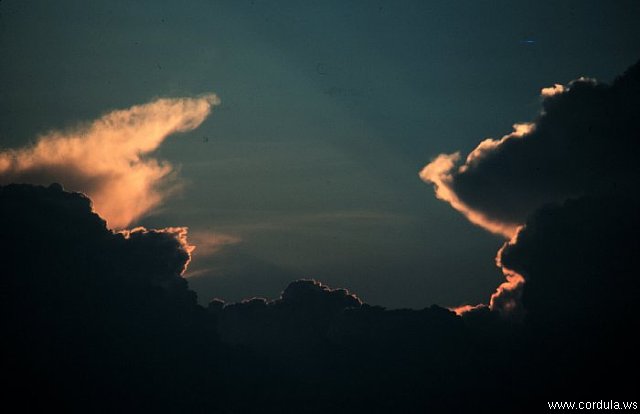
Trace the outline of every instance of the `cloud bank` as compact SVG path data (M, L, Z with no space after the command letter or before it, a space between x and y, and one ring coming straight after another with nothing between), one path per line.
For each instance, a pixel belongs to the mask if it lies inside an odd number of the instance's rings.
M466 309L463 318L442 307L391 310L366 304L345 289L334 289L314 280L292 281L275 301L255 298L232 304L213 299L207 308L200 307L182 274L191 256L184 229L110 231L83 194L64 192L60 186L0 185L0 314L3 330L2 370L11 381L5 388L6 399L34 412L54 405L71 411L252 413L259 412L469 412L484 404L499 412L515 412L524 405L541 404L539 396L570 395L574 399L599 393L627 398L636 394L635 384L627 380L629 371L638 370L636 301L638 294L638 202L628 198L587 197L538 210L501 254L502 265L528 279L520 293L528 314L516 325L485 306ZM501 295L505 310L511 302Z
M124 228L157 206L176 189L173 166L168 162L155 159L152 154L170 134L194 130L205 120L219 100L216 95L210 94L195 98L170 98L158 99L149 103L111 112L94 121L66 131L53 131L40 136L34 146L0 151L0 184L18 183L47 184L58 181L71 191L80 191L90 196L93 201L94 209L114 228Z

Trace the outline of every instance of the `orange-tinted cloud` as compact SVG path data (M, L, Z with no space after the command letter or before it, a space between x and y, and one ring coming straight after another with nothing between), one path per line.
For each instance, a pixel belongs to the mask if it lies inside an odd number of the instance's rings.
M491 295L488 308L491 310L499 312L502 316L513 319L517 319L523 316L523 310L520 302L525 281L524 277L514 270L506 267L502 260L502 255L507 248L516 244L518 239L518 234L524 227L520 226L515 229L514 236L499 249L495 259L496 264L501 270L506 280L497 287L495 292ZM453 311L458 315L463 315L468 312L475 311L488 306L484 304L472 305L467 304L455 307L449 309Z
M541 89L541 96L544 97L549 97L558 94L562 93L565 91L565 87L561 84L554 84L554 85L550 87L546 87Z
M515 318L521 317L523 310L521 304L522 291L525 283L524 277L514 270L506 267L503 262L502 257L504 252L508 247L517 244L519 232L525 227L523 226L518 227L514 236L510 241L503 244L496 256L496 264L502 271L505 277L506 281L499 285L490 298L489 306L491 310L500 312L503 316L507 316Z
M424 167L419 174L423 181L434 184L436 197L449 203L452 207L460 212L471 222L495 234L499 234L509 239L515 236L519 223L498 220L489 217L485 214L462 201L453 188L454 176L456 172L463 173L480 161L486 154L494 150L508 140L521 138L533 129L533 124L514 124L514 131L499 140L487 139L481 142L467 157L465 163L456 169L460 156L459 152L451 154L441 154Z
M515 236L516 231L520 224L511 222L492 219L480 211L471 207L462 201L453 189L454 172L463 173L484 158L485 154L489 153L509 140L521 138L533 130L534 125L529 123L513 125L514 131L499 140L487 139L481 142L467 157L465 163L456 169L460 156L459 152L451 154L441 154L424 167L419 175L423 181L434 184L437 198L447 202L454 208L460 212L471 222L493 233L501 235L509 239Z
M486 305L482 304L475 305L465 304L467 305L463 305L456 307L449 308L449 311L450 310L456 313L456 315L461 316L468 312L469 312L481 309L486 307Z
M111 112L92 122L67 131L53 131L40 136L33 146L0 152L0 184L18 183L46 184L59 181L68 189L85 193L92 198L95 211L105 218L111 228L124 228L157 206L176 189L173 166L168 162L155 159L150 154L159 147L166 137L174 133L189 131L198 127L209 115L213 106L219 104L217 96L211 94L193 98L168 98L158 99L149 103Z

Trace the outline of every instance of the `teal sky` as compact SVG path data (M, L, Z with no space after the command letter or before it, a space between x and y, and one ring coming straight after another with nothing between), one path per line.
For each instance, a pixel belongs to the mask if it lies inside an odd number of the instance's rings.
M418 171L440 152L471 151L481 139L509 134L513 123L532 120L539 109L540 88L588 75L608 82L640 57L640 3L636 1L491 1L402 1L398 2L292 1L2 1L0 5L0 148L23 147L42 132L88 121L111 109L123 108L164 96L192 96L214 91L223 102L196 131L171 136L155 155L179 166L183 190L139 224L151 227L188 226L194 235L225 235L235 243L195 255L189 280L203 302L215 296L232 301L253 295L274 297L294 278L307 277L352 290L368 302L393 307L422 307L435 303L446 305L485 302L503 278L492 261L503 240L469 224L461 215L434 197L432 188L419 180Z

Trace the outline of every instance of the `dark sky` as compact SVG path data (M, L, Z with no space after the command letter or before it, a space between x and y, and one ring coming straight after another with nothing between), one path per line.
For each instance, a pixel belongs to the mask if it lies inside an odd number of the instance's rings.
M227 246L196 249L189 282L204 302L214 295L231 301L254 295L276 297L287 282L303 276L355 291L368 302L395 307L423 307L434 302L444 305L485 302L502 278L492 259L503 240L469 223L462 215L434 197L432 188L420 180L417 173L438 154L472 150L482 139L507 135L513 123L533 120L540 108L540 88L586 76L609 82L637 59L640 48L640 3L635 1L491 2L324 2L208 1L171 2L3 1L0 5L0 148L19 148L35 141L37 135L53 129L65 129L94 119L111 110L148 102L160 97L191 97L214 91L222 102L198 129L168 138L154 155L178 166L182 190L135 224L149 227L188 226L194 241L220 241Z

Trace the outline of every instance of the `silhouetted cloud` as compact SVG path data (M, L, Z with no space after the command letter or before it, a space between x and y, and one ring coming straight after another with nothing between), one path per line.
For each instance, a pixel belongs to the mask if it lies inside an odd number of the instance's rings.
M210 94L195 98L172 98L158 99L149 103L111 112L92 122L64 131L52 131L40 136L34 146L0 151L0 184L17 183L48 184L59 181L68 189L87 193L94 202L94 208L114 228L124 228L159 204L177 188L173 179L173 167L170 163L153 158L150 154L157 149L167 136L177 132L185 132L198 127L208 116L213 106L219 103L217 96Z
M639 174L635 165L640 125L637 121L637 109L640 105L640 62L609 85L585 77L571 82L565 87L558 85L542 90L542 111L534 123L515 125L513 132L498 140L488 139L481 142L467 157L462 165L458 165L460 153L439 155L419 173L422 179L435 185L436 195L464 214L471 222L510 239L532 212L546 203L557 202L587 194L634 193Z
M146 410L169 403L177 410L175 395L202 401L210 397L189 394L179 383L197 386L197 366L211 366L217 342L211 332L213 323L196 303L196 298L181 275L189 261L191 248L186 242L184 228L149 230L140 228L120 233L109 231L104 220L92 211L90 199L79 193L67 193L57 184L46 187L15 185L0 186L0 256L3 297L0 304L3 321L3 347L10 360L2 359L12 379L12 390L22 396L36 382L42 398L52 404L68 404L70 409L97 406L118 411L115 407Z
M503 316L508 317L513 320L521 320L525 312L521 305L522 292L525 287L526 280L521 274L505 265L502 259L502 256L505 249L517 243L519 232L523 227L519 227L518 232L514 238L508 242L504 243L496 255L496 264L501 270L506 280L498 286L496 290L491 296L489 302L489 309L499 312ZM477 306L470 309L462 310L459 314L463 314L467 311L474 311Z
M358 386L358 372L369 371L366 384L380 388L379 378L395 378L413 360L417 367L431 366L430 381L445 370L462 345L463 324L453 313L437 307L421 311L391 311L366 306L347 290L330 288L314 280L292 281L276 300L254 299L228 304L215 299L206 310L196 304L196 298L181 275L189 260L191 247L186 241L184 227L161 230L135 229L113 233L92 209L90 200L84 194L64 192L60 186L0 185L0 227L3 299L0 308L3 319L5 374L11 376L10 395L19 400L36 388L41 399L27 399L27 406L38 409L40 401L74 410L98 406L103 410L192 412L196 411L253 412L258 408L282 412L284 400L297 406L307 404L315 410L328 410L343 391L350 397L338 411L367 403L369 391ZM437 351L427 358L417 357L418 346L428 350L447 349L446 358ZM402 351L409 357L400 364L391 362ZM370 358L385 362L379 369ZM319 386L322 394L310 400ZM399 388L391 391L398 398L402 395ZM353 362L359 367L356 372L349 369ZM344 314L361 308L362 312Z
M43 402L73 411L90 409L124 412L301 412L300 406L311 412L416 411L461 412L498 401L510 412L547 394L574 395L578 392L632 395L633 386L621 373L636 369L635 302L637 297L638 201L631 198L586 198L539 210L500 255L502 266L528 278L524 289L520 291L528 312L522 323L509 323L494 310L510 309L508 299L500 294L499 303L465 309L464 318L436 305L420 310L391 310L366 304L345 289L334 289L314 280L292 281L275 301L255 298L230 304L214 298L206 309L198 305L182 274L193 249L186 241L186 229L110 231L83 194L64 192L60 186L11 185L0 188L0 249L3 334L3 372L12 379L6 390L9 400L21 401L22 407L40 409Z
M327 339L328 330L333 318L346 309L363 305L361 300L344 289L332 289L314 280L298 280L289 284L278 299L271 301L261 298L256 298L226 305L218 312L219 330L222 339L227 342L264 346L273 345L289 347L317 343Z
M564 324L568 321L595 324L604 323L613 324L616 319L630 319L636 314L635 303L640 292L637 275L640 263L636 253L640 245L637 235L640 230L640 201L626 195L600 197L589 196L567 201L560 205L549 205L535 212L521 231L516 242L505 245L500 254L502 265L526 277L526 283L522 293L522 299L529 318L543 320L546 325Z
M519 233L517 241L505 246L501 254L502 265L523 276L526 282L520 290L528 338L522 349L523 371L535 381L541 381L547 390L566 389L568 381L580 383L583 389L570 391L577 395L610 389L612 393L631 395L633 386L623 379L625 370L640 366L637 351L640 342L631 327L637 326L637 299L640 294L640 283L638 279L640 240L639 199L625 195L587 196L537 210ZM503 301L508 295L501 294L497 300Z

